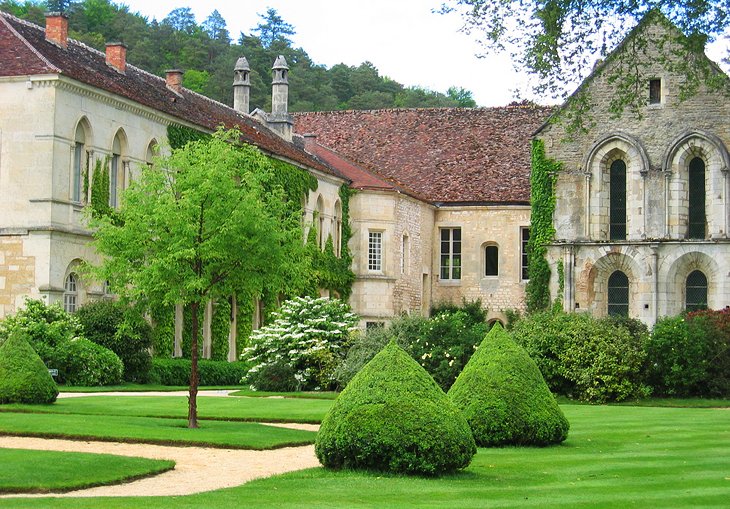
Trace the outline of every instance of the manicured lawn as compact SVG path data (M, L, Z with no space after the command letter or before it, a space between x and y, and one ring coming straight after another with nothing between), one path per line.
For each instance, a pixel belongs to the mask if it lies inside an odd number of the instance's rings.
M44 493L52 491L63 491L117 483L160 473L172 469L176 463L171 461L100 454L74 453L0 448L0 463L2 470L0 477L0 493Z
M41 414L0 412L0 434L60 438L91 439L110 441L207 446L246 449L270 449L294 445L312 444L317 433L269 426L249 422L201 421L199 429L188 429L186 419L157 418L111 415L101 415L91 418L87 415L67 414Z
M217 419L249 421L319 423L332 404L332 400L320 400L285 398L270 398L210 397L200 396L198 400L199 419ZM175 417L182 418L187 416L187 396L90 396L84 397L59 399L52 405L0 405L0 416L7 411L24 411L46 413L67 413L93 415L116 415L146 417Z
M403 477L360 472L330 472L323 469L312 469L253 482L239 487L186 497L81 499L59 499L52 502L53 508L190 508L205 507L218 508L263 507L286 508L353 508L366 507L389 508L592 507L688 508L709 507L727 508L730 497L730 410L687 408L656 408L621 406L564 405L563 409L571 422L570 436L563 445L549 448L520 448L480 449L471 466L464 472L436 479ZM1 505L9 508L50 506L47 499L4 499Z

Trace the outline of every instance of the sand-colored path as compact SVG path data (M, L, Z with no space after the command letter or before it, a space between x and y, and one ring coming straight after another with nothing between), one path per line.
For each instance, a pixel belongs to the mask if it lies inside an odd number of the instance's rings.
M319 465L312 445L263 451L236 450L212 448L157 446L158 445L47 439L20 437L0 437L0 447L76 452L104 453L118 455L175 460L175 469L159 475L123 484L74 491L61 494L27 495L7 495L3 497L37 497L42 496L65 497L136 496L163 496L184 495L237 486L251 480Z

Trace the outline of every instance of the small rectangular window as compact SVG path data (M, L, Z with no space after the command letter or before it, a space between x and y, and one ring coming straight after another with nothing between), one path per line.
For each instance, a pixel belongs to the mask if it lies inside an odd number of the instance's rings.
M521 229L521 280L529 280L528 265L528 249L527 251L530 235L530 229L526 227Z
M485 247L485 276L498 276L499 272L498 247L493 245Z
M382 271L382 238L383 232L377 231L369 231L368 248L368 270L373 271Z
M659 104L662 102L661 99L662 92L661 79L651 79L649 82L649 104Z
M379 321L367 321L366 324L366 330L379 329L381 329L385 327L385 322Z

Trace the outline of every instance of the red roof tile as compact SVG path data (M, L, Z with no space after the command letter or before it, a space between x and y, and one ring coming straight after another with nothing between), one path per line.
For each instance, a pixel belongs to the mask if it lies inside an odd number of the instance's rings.
M257 146L261 149L274 155L286 158L314 169L339 176L336 171L323 164L292 143L286 141L249 116L240 114L231 108L184 88L179 95L167 88L165 80L131 65L127 65L125 73L121 74L106 64L105 54L69 38L67 50L46 41L44 29L0 11L0 76L21 76L39 74L57 73L128 99L172 116L180 120L212 131L222 124L229 128L236 126L241 130L243 140Z
M383 177L356 164L334 151L317 143L307 143L305 149L338 171L351 181L351 187L363 190L372 190L396 192L405 194L423 201L427 201L424 197L400 184Z
M552 108L520 105L495 108L476 108L403 109L301 113L294 114L296 132L316 134L317 140L360 165L392 181L398 182L429 200L438 203L528 204L530 196L530 136L550 114Z

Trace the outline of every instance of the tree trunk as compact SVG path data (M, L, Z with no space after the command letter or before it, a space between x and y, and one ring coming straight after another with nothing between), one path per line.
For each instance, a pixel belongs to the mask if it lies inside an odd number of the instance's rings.
M191 353L191 370L189 390L189 401L188 424L188 428L198 428L197 415L197 396L199 380L198 365L198 340L199 330L198 321L199 303L195 302L191 304L192 326Z

